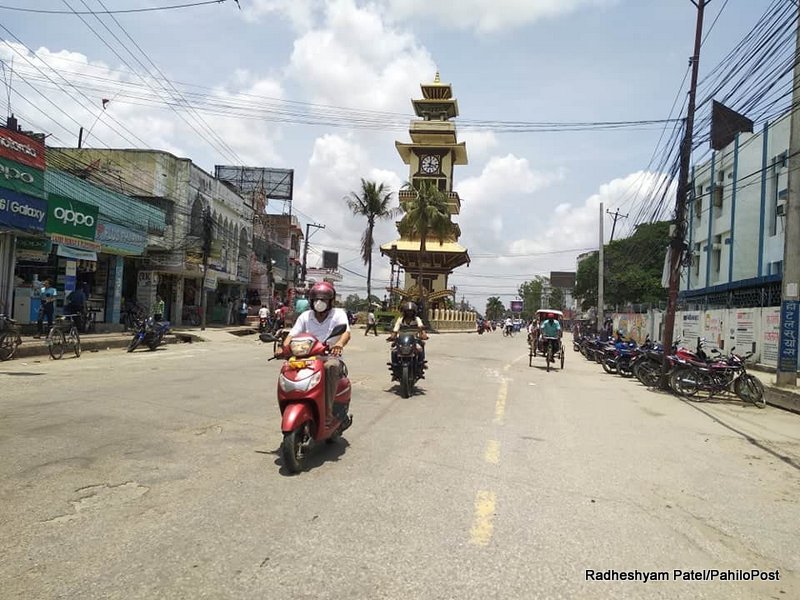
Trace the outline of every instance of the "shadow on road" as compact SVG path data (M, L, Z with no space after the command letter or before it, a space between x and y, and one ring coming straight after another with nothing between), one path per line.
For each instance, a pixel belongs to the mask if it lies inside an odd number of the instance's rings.
M344 437L330 443L324 442L314 447L306 458L303 472L308 472L329 462L338 462L345 453L350 444ZM267 451L259 450L254 451L259 454L267 454L275 456L274 464L280 467L279 473L283 476L289 477L301 474L290 473L283 464L281 453L281 448L279 445L276 449Z
M21 376L25 377L40 376L45 375L45 373L35 372L0 372L0 375L15 376Z

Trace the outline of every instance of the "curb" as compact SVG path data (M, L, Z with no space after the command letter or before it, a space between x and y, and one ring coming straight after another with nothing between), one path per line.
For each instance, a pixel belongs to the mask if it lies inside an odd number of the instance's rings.
M95 339L89 338L81 340L81 348L82 352L95 352L114 349L127 348L131 336L123 338L101 339ZM35 343L24 343L18 347L13 360L41 356L49 357L48 347L44 341L35 340ZM164 339L163 344L188 343L204 341L191 334L177 333L175 334L168 334ZM65 350L65 356L72 354L72 350Z
M773 385L769 385L765 387L766 400L768 404L785 410L800 414L800 395L794 392L786 390Z

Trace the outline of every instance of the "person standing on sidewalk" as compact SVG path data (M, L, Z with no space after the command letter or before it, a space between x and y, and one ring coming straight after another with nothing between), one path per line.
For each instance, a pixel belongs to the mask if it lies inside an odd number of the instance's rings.
M248 313L248 307L247 300L242 297L239 310L239 325L245 325L247 319Z
M52 328L54 316L55 301L57 294L57 290L52 287L49 279L45 279L42 283L42 287L39 291L39 295L41 300L37 323L37 333L36 338L40 338L43 332L43 321L46 317L48 324L48 331Z
M374 336L378 336L378 333L376 319L374 312L374 309L370 307L368 311L367 320L367 327L365 333L365 337L369 332L371 328L374 332Z

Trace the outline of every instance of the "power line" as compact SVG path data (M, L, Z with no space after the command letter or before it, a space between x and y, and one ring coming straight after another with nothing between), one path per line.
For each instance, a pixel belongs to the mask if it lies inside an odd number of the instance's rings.
M202 1L184 4L145 8L131 9L123 9L96 11L81 11L75 14L81 14L85 15L98 13L111 15L116 14L123 14L152 12L181 9L213 4L222 4L228 0L206 0ZM5 10L29 13L45 14L64 15L73 14L72 11L58 10L36 9L25 8L12 6L0 5L0 9Z

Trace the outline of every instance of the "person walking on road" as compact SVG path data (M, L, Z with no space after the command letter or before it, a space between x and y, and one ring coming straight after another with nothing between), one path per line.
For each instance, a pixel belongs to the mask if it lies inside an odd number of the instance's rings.
M374 335L378 336L377 324L376 319L373 308L369 308L367 318L367 328L366 326L365 337L371 329L374 331Z
M37 334L35 337L40 338L43 332L43 322L46 317L48 324L48 331L52 328L54 316L55 302L57 294L57 290L51 286L50 279L46 279L42 282L42 286L39 291L39 295L41 300L37 323Z

